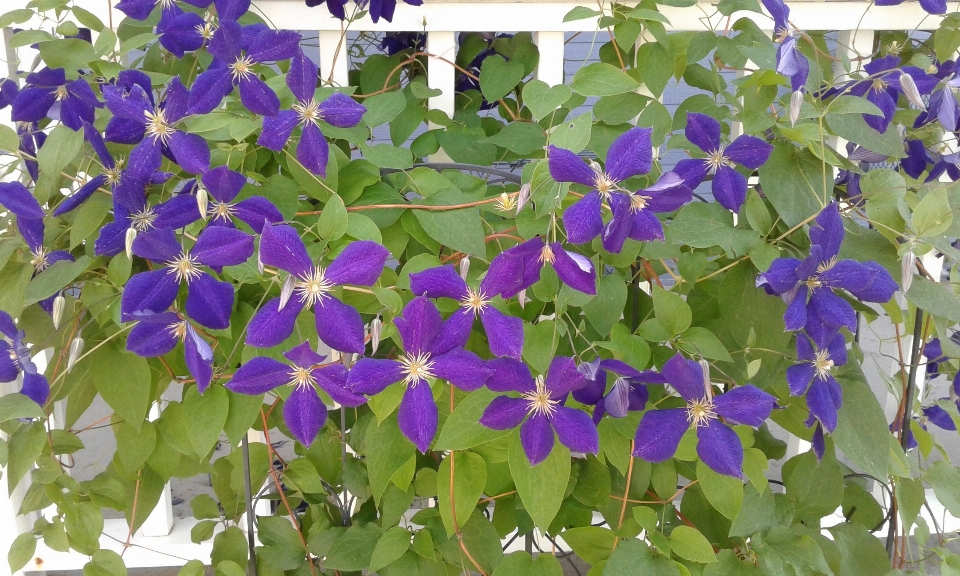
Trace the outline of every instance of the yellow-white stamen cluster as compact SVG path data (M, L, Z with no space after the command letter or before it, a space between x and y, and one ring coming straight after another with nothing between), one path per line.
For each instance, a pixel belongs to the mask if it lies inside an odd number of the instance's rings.
M474 290L471 288L467 288L467 293L460 301L461 307L471 310L476 314L478 314L484 310L490 301L488 300L481 290Z
M323 120L323 113L318 102L312 99L308 102L298 102L293 105L292 108L298 115L301 124L305 125L310 124L317 125L319 120Z
M245 55L246 56L238 57L236 61L228 66L234 81L237 82L253 74L252 69L253 65L255 64L250 57Z
M208 210L208 215L215 219L221 219L227 222L233 214L235 209L233 204L225 202L216 202L218 203L211 204Z
M536 378L534 391L526 392L521 395L522 399L528 402L528 412L532 415L540 414L551 418L556 411L559 400L553 399L546 387L544 376L541 375Z
M404 382L406 386L415 386L419 384L435 377L433 373L433 364L430 353L422 352L415 355L401 355L398 359L401 365L401 371L404 376Z
M146 135L150 136L166 145L173 134L175 130L166 117L165 111L158 108L153 112L145 111L146 127Z
M287 384L297 388L312 387L317 383L310 369L296 366L288 373L292 380Z
M156 219L157 215L150 206L129 216L133 228L139 232L142 232L153 228L153 221Z
M30 262L33 266L36 273L42 272L44 270L49 266L48 256L45 249L41 246L33 253L33 257Z
M708 425L709 421L717 418L714 402L710 399L706 398L688 401L686 412L687 416L687 421L695 428Z
M545 244L542 249L539 257L539 261L548 264L553 264L555 260L555 255L552 249L549 244Z
M646 208L646 206L651 197L638 194L630 194L630 201L631 205L630 210L635 213L639 212Z
M709 153L706 159L706 161L711 171L715 171L722 166L731 166L731 162L724 154L724 147L722 146L717 149Z
M820 380L825 380L829 375L831 370L834 365L834 361L830 359L828 350L824 349L816 352L812 363L815 370L816 378Z
M106 178L106 183L112 186L116 185L120 182L123 162L123 159L118 159L115 163L114 167L103 171Z
M837 264L837 259L835 256L824 262L822 262L817 266L816 273L812 276L802 282L811 290L814 290L823 286L824 284L820 277L820 275L832 269Z
M188 284L194 279L198 277L202 274L201 270L197 267L197 261L188 253L190 252L185 250L173 260L166 263L166 266L169 268L168 273L174 273L178 282L182 282L186 281Z
M187 332L187 326L186 321L182 320L181 321L170 324L167 327L168 332L175 337L181 341L185 339Z
M335 286L325 278L325 269L319 266L315 266L311 271L301 275L294 285L300 301L307 307L311 307L317 302L322 301L326 294L332 291Z
M61 101L69 97L69 93L66 85L59 85L55 90L55 96L56 100Z

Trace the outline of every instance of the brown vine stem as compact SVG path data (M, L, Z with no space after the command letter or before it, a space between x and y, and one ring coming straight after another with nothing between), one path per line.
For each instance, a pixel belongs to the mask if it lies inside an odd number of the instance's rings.
M131 512L131 518L127 537L123 547L122 556L131 545L131 540L135 531L137 510L141 480L142 468L137 471L137 478L135 486L134 500L133 500Z
M470 553L467 548L463 540L462 532L457 518L455 498L454 494L455 478L455 450L451 450L449 455L450 463L449 494L452 520L459 545L464 554L482 576L487 576L484 571ZM455 407L455 388L450 384L450 410L452 414Z
M479 503L482 504L497 500L497 499L512 495L516 493L516 490L512 490L510 491L493 496L485 498L480 500Z
M288 501L276 471L273 466L270 466L270 472L272 479L291 520L295 527L310 566L312 575L317 576L316 567L314 564L312 555L309 550L307 543L302 533L301 525ZM261 407L260 412L263 426L264 438L270 457L271 463L276 456L271 442L268 427L266 415ZM252 513L252 510L247 510L248 514Z
M386 209L407 209L431 211L449 211L463 209L494 203L501 199L498 197L460 204L451 205L435 206L416 204L384 204L357 206L347 207L346 212L356 212L369 210ZM319 215L323 213L321 209L316 211L305 211L296 213L297 216L312 215Z
M619 530L622 526L628 502L629 492L632 480L632 475L634 463L633 453L635 449L635 440L631 440L628 470L626 477L626 485L624 490L624 494L617 528ZM613 544L612 550L616 550L619 541L618 537Z

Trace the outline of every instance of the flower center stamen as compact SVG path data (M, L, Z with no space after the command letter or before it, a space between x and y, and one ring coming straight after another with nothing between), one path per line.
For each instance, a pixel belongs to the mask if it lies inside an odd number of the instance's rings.
M872 81L871 86L871 90L875 92L881 92L887 89L887 82L881 78L877 78Z
M489 302L481 290L474 290L468 287L467 293L460 301L461 306L467 309L474 311L477 315L485 309Z
M528 412L532 415L540 414L551 418L556 411L559 400L553 399L546 387L544 378L541 374L535 381L535 390L530 392L525 392L520 397L528 402Z
M180 321L168 325L167 328L169 333L181 341L185 340L187 332L187 326L186 321Z
M646 206L648 201L653 198L647 196L643 196L639 194L630 194L631 211L635 213L642 211Z
M402 366L401 371L404 376L404 382L406 386L415 386L419 384L435 377L432 371L434 363L430 359L430 354L425 352L414 355L401 355L398 359Z
M188 251L184 250L178 257L171 261L165 264L170 269L167 273L174 273L178 282L186 281L188 284L194 279L200 276L203 273L197 268L197 264Z
M618 187L616 181L609 177L606 173L597 170L595 178L595 187L600 194L605 198L609 198L611 191L616 190Z
M517 196L508 194L504 192L500 196L495 203L499 211L507 212L515 209L517 204Z
M226 202L220 202L211 205L207 213L215 219L229 220L231 215L234 213L234 205Z
M164 110L158 108L152 113L148 111L144 112L146 120L146 134L153 137L156 141L158 139L164 144L166 144L175 131L167 119Z
M687 420L693 427L697 428L708 425L710 420L716 419L718 417L715 411L715 406L713 401L707 398L703 398L697 400L689 401L686 409L687 415Z
M834 365L834 361L830 359L828 350L818 350L815 354L813 365L815 369L816 377L821 380L825 380L829 376L831 369Z
M120 181L124 159L118 159L115 163L114 167L103 171L108 185L113 186L117 185Z
M318 102L312 98L309 102L298 102L291 107L297 113L302 125L312 124L317 125L319 120L323 120L323 113Z
M66 85L59 85L55 90L55 96L56 100L60 101L64 100L69 97L69 93Z
M302 367L296 366L288 373L292 380L287 384L298 388L311 387L315 385L316 381L312 374L311 369Z
M45 249L41 246L33 253L33 257L30 262L33 266L36 273L43 272L49 265L47 254Z
M294 288L299 295L300 301L305 303L305 307L312 307L315 303L320 301L324 298L326 294L332 291L334 286L325 277L325 269L319 266L315 266L311 271L301 276L299 280L294 283Z
M195 29L201 36L203 39L208 41L211 40L216 30L212 23L207 22L202 25L197 25Z
M252 76L252 68L254 63L250 57L245 55L245 56L239 58L233 63L229 65L229 68L234 81L237 82L251 74Z
M541 251L538 261L549 264L553 264L555 260L555 255L552 249L549 244L545 244Z
M140 211L129 216L133 227L139 232L145 231L153 227L153 222L157 216L151 207L147 207Z
M706 161L711 170L714 171L725 165L730 165L729 159L724 154L724 149L722 146L708 154Z

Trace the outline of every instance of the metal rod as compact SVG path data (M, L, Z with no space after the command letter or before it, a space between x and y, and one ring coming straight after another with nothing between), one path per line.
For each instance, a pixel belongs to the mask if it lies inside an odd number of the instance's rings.
M257 576L258 572L257 568L255 548L254 529L254 507L252 495L251 474L251 470L249 448L247 435L245 433L241 440L241 447L244 472L244 490L246 506L246 515L248 546L248 576Z
M436 170L457 170L471 172L476 172L498 176L513 183L518 184L522 183L520 175L507 171L485 166L459 163L417 163L413 167L425 167ZM381 169L381 174L388 174L404 171L397 169Z

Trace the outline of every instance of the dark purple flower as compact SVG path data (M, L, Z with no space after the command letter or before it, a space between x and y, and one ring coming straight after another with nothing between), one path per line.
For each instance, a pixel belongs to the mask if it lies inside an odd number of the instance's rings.
M946 14L947 6L946 0L920 0L919 2L922 9L930 14L939 15ZM876 0L876 6L893 6L901 4L905 0Z
M299 49L292 60L290 68L286 76L286 82L297 101L290 110L284 110L264 118L262 131L257 144L275 151L282 151L297 124L302 125L302 133L296 145L296 159L315 174L325 177L328 158L328 145L319 127L320 119L338 128L349 128L357 125L367 109L345 94L336 92L320 104L314 99L319 67Z
M389 254L385 248L371 240L349 243L328 267L315 265L295 229L287 225L263 226L260 244L260 260L264 265L276 267L291 274L293 290L288 302L281 297L272 299L259 309L248 327L246 343L256 347L271 347L279 344L292 334L297 316L305 308L314 307L317 333L320 339L334 350L362 354L365 346L362 318L357 310L338 299L332 292L339 286L348 284L364 286L372 286L380 276Z
M183 12L176 4L174 0L121 0L115 7L129 17L135 20L146 20L156 6L161 8L161 18L169 12L174 11ZM211 2L210 0L182 0L189 4L198 8L207 8Z
M923 355L927 360L926 371L929 378L933 378L939 375L940 364L948 361L948 357L945 356L942 349L942 345L939 338L932 338L923 346Z
M739 438L729 424L738 424L759 427L769 416L775 404L775 397L751 385L739 386L715 397L698 361L684 359L679 353L664 364L662 373L666 380L686 401L687 407L647 411L643 416L636 433L634 455L653 463L662 462L673 457L685 432L692 428L696 430L698 439L697 452L702 462L718 473L742 479L743 448Z
M777 51L776 71L781 74L791 79L792 90L796 92L803 89L809 72L809 63L806 58L798 49L799 31L792 29L789 23L790 10L783 0L762 0L763 4L774 20L774 38L779 44Z
M831 433L835 430L838 420L838 413L842 400L841 388L831 372L834 367L844 365L847 360L846 341L836 328L827 328L817 322L809 322L806 333L798 334L796 341L798 363L786 369L786 377L792 396L806 396L808 407L812 416L816 418L827 432Z
M20 91L18 83L16 81L9 79L0 80L0 110L12 105Z
M182 11L179 7L174 6L162 11L156 29L160 44L167 50L178 58L183 58L186 52L191 52L197 50L203 46L205 40L212 38L213 32L212 24L207 23L199 14Z
M165 355L173 350L178 342L183 342L185 365L195 380L199 392L203 394L211 382L213 374L213 350L208 342L200 336L187 317L171 312L136 316L138 322L128 335L126 349L142 357L153 357Z
M665 378L656 371L639 371L620 360L612 359L597 359L590 363L580 365L579 370L586 378L588 384L572 392L574 399L583 404L596 406L593 415L593 422L598 424L604 414L609 414L615 418L622 418L630 411L643 410L649 397L647 384L666 384ZM610 389L606 394L608 372L612 373L615 377Z
M259 235L265 223L279 223L285 220L274 204L262 196L252 196L239 202L233 202L247 180L245 176L223 165L212 169L203 174L202 181L204 187L212 198L208 204L207 215L210 226L220 226L235 227L234 218L248 224Z
M39 178L39 166L37 161L31 158L36 158L39 150L43 145L46 139L46 135L43 131L39 130L38 124L34 122L16 122L16 128L20 143L18 150L26 155L23 161L31 178L35 181Z
M539 281L541 269L547 264L552 265L561 281L579 291L588 294L596 294L596 274L592 261L585 256L564 250L558 242L547 244L543 238L538 236L508 249L495 257L491 262L487 275L493 277L492 284L500 291L488 292L488 296L498 294L505 298L509 298Z
M737 212L745 201L747 188L747 178L735 169L736 164L755 171L767 161L773 149L772 145L757 137L742 134L727 146L721 143L721 126L719 121L707 115L698 113L687 113L686 138L701 150L707 154L707 158L694 158L684 159L677 163L674 170L683 178L685 184L691 188L695 188L705 179L708 174L713 173L712 192L718 203L726 209Z
M93 122L95 109L103 106L87 82L82 78L67 83L64 69L45 69L27 76L26 85L15 98L12 105L11 119L15 122L38 122L49 115L54 119L58 119L65 125L75 131L80 129L84 121Z
M254 70L257 64L290 59L299 52L300 35L292 31L267 29L259 32L247 50L243 47L243 30L238 22L221 18L220 24L206 48L215 59L208 69L198 76L191 89L189 97L189 114L205 114L214 110L225 96L232 92L235 85L239 86L240 100L249 111L265 116L275 116L279 112L280 102L278 97L259 76Z
M882 266L872 261L862 263L851 260L839 260L838 255L844 235L843 223L836 203L832 203L821 211L809 233L812 244L809 257L801 261L794 258L779 258L774 260L767 271L758 276L757 284L772 294L780 295L788 305L784 318L786 330L796 331L807 325L809 316L815 316L823 325L836 328L843 327L855 332L857 325L856 314L850 304L834 292L838 289L845 290L861 300L871 302L887 302L899 288L890 275Z
M888 56L870 62L863 67L869 78L851 83L841 89L851 95L864 97L879 108L882 115L863 114L863 118L868 125L879 132L884 133L890 125L896 110L899 95L905 93L904 76L908 76L920 94L929 94L938 83L938 79L915 66L900 66L900 58L896 56Z
M422 32L386 32L383 37L380 43L380 47L386 54L391 56L405 50L412 50L416 52L424 51L426 44L426 35Z
M569 241L576 244L590 241L602 233L604 246L609 252L619 252L627 236L644 241L663 240L663 229L653 212L666 212L674 210L691 198L691 192L674 177L666 174L654 187L634 193L622 186L621 182L629 178L649 172L652 162L651 130L647 128L632 128L617 138L609 148L605 169L587 165L575 152L551 146L547 149L550 174L555 181L576 183L591 187L592 191L565 210L563 220ZM605 228L602 217L602 208L605 201L614 213L614 219Z
M18 329L9 314L0 309L0 366L0 382L14 382L22 372L23 376L22 388L20 392L38 404L42 407L48 398L49 392L48 380L43 374L38 372L37 366L32 362L29 348L24 341L24 332Z
M438 423L438 410L434 400L429 381L435 378L445 380L466 391L475 390L483 385L492 372L478 356L463 349L431 300L421 296L413 299L405 307L401 316L394 320L403 344L403 352L397 360L361 358L350 371L347 384L349 390L368 395L378 394L391 384L402 381L406 388L398 410L398 424L403 434L423 453L427 451L435 435Z
M346 368L339 363L320 366L325 358L312 350L308 340L284 353L290 365L268 357L256 357L243 364L225 386L232 391L250 395L260 395L285 385L294 387L284 403L283 412L284 420L293 437L307 447L312 443L327 419L327 410L317 391L317 386L342 406L351 407L361 406L367 399L350 391L346 387L348 374Z
M195 197L188 194L179 194L160 204L152 206L147 202L145 184L138 180L121 178L121 184L114 189L113 200L114 221L103 226L95 243L95 255L115 255L126 249L128 230L133 229L137 234L151 230L164 228L175 229L182 228L200 219L200 213ZM155 175L160 176L164 174L159 172Z
M168 150L178 165L188 173L199 174L209 169L210 153L205 140L196 134L188 134L176 128L177 123L185 116L189 93L177 76L168 83L164 98L159 106L154 107L152 95L139 83L132 83L129 88L119 85L106 85L102 90L107 106L114 115L126 122L107 127L107 139L123 143L138 143L130 154L128 171L145 176L152 174L160 168L162 151Z
M573 358L558 357L553 359L545 376L541 375L534 379L525 363L509 358L494 359L487 364L495 370L487 382L487 387L497 392L519 392L520 398L506 395L496 397L485 410L479 422L486 427L497 430L505 430L520 426L520 440L529 462L533 466L547 458L554 446L554 431L562 444L574 452L597 454L599 447L599 433L587 413L564 405L569 393L585 385L586 381L578 371Z
M126 283L121 302L122 321L136 320L145 315L166 312L176 299L180 284L185 282L189 287L184 311L202 326L214 329L228 328L234 300L234 288L231 283L219 281L208 273L201 270L200 266L217 267L242 264L253 254L253 237L241 231L224 227L208 227L202 231L192 249L181 248L172 229L160 228L139 234L133 243L133 254L163 265L163 268L137 274Z
M381 17L388 22L392 22L397 3L397 0L362 0L357 2L358 6L365 8L369 5L369 11L371 18L374 23L378 22ZM331 15L341 20L346 20L345 7L347 0L305 0L307 7L314 7L326 3ZM422 4L422 0L403 0L407 5L419 6Z

